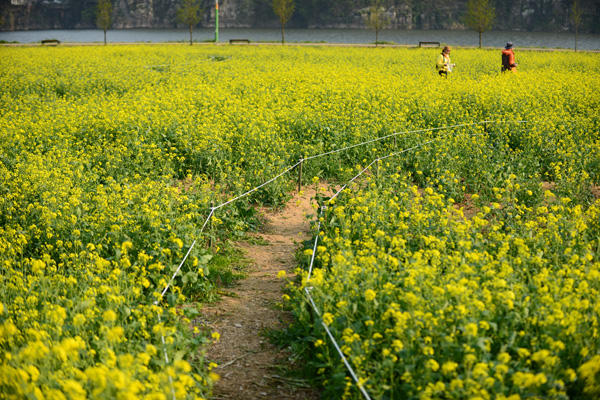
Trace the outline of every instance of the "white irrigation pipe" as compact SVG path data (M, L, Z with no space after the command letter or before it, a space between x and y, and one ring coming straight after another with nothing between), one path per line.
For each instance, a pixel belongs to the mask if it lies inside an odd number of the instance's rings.
M161 328L161 338L163 347L163 351L165 359L167 365L170 363L166 347L166 342L163 334L162 333L162 326ZM170 374L168 374L169 381L173 400L177 400L176 399L175 391L172 378ZM163 324L159 313L158 314L158 318L159 324Z
M321 223L319 217L317 229L317 234L313 248L313 250L311 255L311 259L309 267L309 269L307 277L307 283L309 279L310 281L311 272L312 274L312 269L317 248L318 241ZM319 215L320 218L320 214L321 216L323 211L325 207L326 206L323 206Z
M369 395L361 383L355 372L343 353L335 338L323 320L320 321L326 331L331 341L347 369L356 383L360 391L367 400L371 400ZM327 206L322 206L319 216L319 222L317 228L317 233L315 239L307 276L306 284L309 283L314 264L319 236L321 232L320 229L321 224L320 217ZM363 169L337 192L334 196L329 199L330 201L337 196L346 187L353 181L362 174L376 162L380 159L377 159ZM304 290L313 308L318 316L322 316L311 295L310 294L309 287L305 287Z
M188 251L176 270L164 289L159 296L161 300L170 287L171 284L180 270L196 243L195 239ZM163 351L165 359L167 365L170 364L167 351L165 338L162 332L162 327L161 329L161 339L163 347ZM202 233L213 214L215 209L211 209L211 211L205 221L200 231ZM168 375L169 381L170 383L173 400L176 400L175 392L173 382L171 375ZM157 313L159 324L163 323L162 322L160 314L157 309ZM159 303L159 299L158 298L154 303L157 307Z
M293 169L304 161L328 155L385 139L401 134L414 133L469 126L488 123L526 123L529 121L482 121L474 123L453 125L453 126L424 129L411 131L399 132L332 151L308 157L301 160L278 175L262 184L230 200L215 207L211 207L211 210L200 231L201 234L216 210L244 197L269 184ZM336 197L351 183L361 175L375 163L381 160L416 149L425 145L449 136L450 134L445 135L405 150L385 156L376 159L363 169L337 192L329 201ZM348 370L357 384L361 392L367 400L371 399L354 372L326 324L322 320L322 324ZM160 294L160 298L162 299L196 243L195 239L188 251L164 289ZM307 284L310 279L315 257L320 229L320 220L318 226L318 231L313 250L307 280ZM161 336L166 363L168 364L169 360L166 348L166 344L164 336L161 331ZM320 315L319 311L306 287L305 291L316 313ZM174 388L171 376L169 374L169 379L174 400L176 399ZM161 322L160 312L158 315L159 324ZM321 211L321 215L326 206L322 206ZM159 300L156 300L153 304L158 305Z
M370 397L358 378L352 367L347 360L335 338L324 321L320 321L350 374L357 384L357 386L365 398L365 399L370 400ZM451 134L447 134L404 150L385 156L377 158L350 180L333 196L328 200L331 200L338 196L347 186L360 176L375 163L381 160L407 152L424 146L431 143L448 137ZM310 280L316 254L317 245L320 234L320 228L321 224L319 219L319 223L317 228L317 232L314 244L306 282L308 284ZM320 312L310 293L309 287L305 287L305 292L311 304L317 315L321 316ZM322 206L320 216L326 208L326 206ZM462 135L481 135L481 133L472 134L468 133ZM519 121L523 123L527 121Z
M335 193L329 200L331 200L338 196L346 187L371 167L374 163L400 154L405 153L424 146L433 142L449 137L452 134L448 134L432 139L428 141L404 150L384 156L377 158L350 180ZM478 136L486 133L465 133L458 135L453 136ZM514 122L522 123L529 122L527 121L516 121ZM499 122L505 122L504 120Z
M349 363L342 351L335 338L324 321L321 320L321 323L324 328L347 369L356 383L359 389L363 395L367 400L371 400L370 397L364 388L352 367ZM309 287L305 287L305 292L311 304L317 315L321 316L320 312L310 294ZM311 258L310 269L311 271L313 266L314 260L314 256L315 252L313 250L313 257ZM318 228L317 238L316 236L314 247L316 248L320 231ZM307 284L309 281L311 276L307 276Z
M357 386L363 395L367 400L371 400L369 395L363 386L352 368L341 350L334 337L325 323L322 320L321 322L332 342L334 346L338 352L342 360L357 384Z
M370 400L370 397L364 388L352 367L346 358L335 338L323 320L321 320L321 323L324 328L347 369L356 383L358 388L366 399ZM310 280L311 273L313 268L315 257L318 241L320 234L320 220L317 229L317 234L315 238L309 269L306 282L308 284ZM321 316L321 314L310 294L311 287L305 287L305 292L311 304L317 315ZM320 216L326 208L326 206L322 206Z
M384 156L380 157L375 161L386 159L415 149L419 148L436 141L446 138L450 136L450 134L447 134L428 141L404 150ZM485 134L480 132L478 133L465 133L457 135L454 135L455 137L460 136L479 136Z
M171 284L180 270L196 243L196 239L194 241L188 250L188 251L176 270L173 274L170 281L167 284L163 291L161 292L160 296L161 300L170 287ZM201 234L212 216L214 212L214 208L212 208L207 218L206 219L204 224L200 231ZM157 305L159 302L159 300L156 300L154 304Z
M310 290L314 289L312 288L314 287L306 287L304 288L309 300L313 307L313 308L318 316L320 317L321 315L319 310L315 303L310 295Z
M171 283L175 278L177 274L186 260L191 251L196 243L196 239L194 241L188 250L188 251L185 256L176 270L173 274L170 281L169 281L164 289L161 294L161 298L162 298L169 288ZM157 299L156 304L158 304L158 300Z
M213 208L215 210L231 203L237 200L247 196L257 190L263 187L277 179L293 169L301 163L301 161L299 161L299 162L292 166L287 169L275 177L257 187L254 188L246 192L241 195L226 202Z
M370 397L361 383L352 367L349 363L342 351L335 338L323 320L321 320L321 323L324 328L347 369L356 383L360 391L367 400L371 400ZM320 218L327 206L322 206L319 216L319 222L317 228L317 232L314 243L306 282L308 285L310 279L314 264L318 241L321 232L320 227L321 227ZM311 304L317 315L321 316L320 312L310 294L309 287L305 287L305 292ZM376 160L366 167L356 176L343 187L346 186L370 167ZM339 194L339 192L334 196L330 200Z
M308 160L332 154L371 143L383 140L395 136L403 134L415 133L432 131L439 130L449 129L468 126L485 124L488 123L525 123L529 121L486 121L477 122L464 124L459 124L451 126L431 128L409 131L398 132L394 133L367 141L352 145L339 149L334 150L324 153L316 155L311 156L303 159L304 160Z
M259 186L237 197L219 205L216 207L211 207L211 210L200 231L201 234L216 210L230 203L246 196L279 178L300 164L300 160L298 163L290 167L280 174ZM160 298L155 301L153 305L158 305L160 300L164 297L165 293L167 292L176 276L179 272L196 243L195 239L188 251L169 281L161 293ZM166 364L170 364L166 347L166 342L163 334L161 330L161 337ZM173 400L176 400L175 392L173 384L172 378L169 374L169 379ZM161 317L159 312L157 311L158 320L161 324Z
M257 187L254 188L244 193L239 196L219 205L215 207L211 207L211 210L202 227L199 233L202 233L211 218L216 210L246 196L272 182L297 166L301 163L299 162L294 165L290 167L275 177ZM171 283L174 279L180 270L190 253L196 243L195 239L188 251L169 281L164 289L160 294L160 298L164 297L164 295L170 287ZM154 304L156 305L160 302L157 299Z
M351 183L366 171L376 162L380 159L375 159L377 160L372 161L369 165L364 168L355 176L350 180L335 193L329 200L331 200L335 198Z

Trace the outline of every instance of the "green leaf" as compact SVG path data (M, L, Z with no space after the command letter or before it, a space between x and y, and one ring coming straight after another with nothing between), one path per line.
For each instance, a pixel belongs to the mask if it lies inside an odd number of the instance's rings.
M184 350L178 350L173 357L173 362L182 360L185 355L188 352Z

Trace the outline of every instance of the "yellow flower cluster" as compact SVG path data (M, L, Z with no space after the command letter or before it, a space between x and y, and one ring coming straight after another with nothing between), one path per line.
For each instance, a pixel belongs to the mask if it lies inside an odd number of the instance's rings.
M581 205L566 206L559 200L535 207L503 203L499 209L483 208L469 219L450 199L430 188L422 190L415 186L406 172L397 172L385 177L370 177L346 190L325 215L325 234L321 237L314 278L302 283L312 287L311 295L324 312L323 320L338 338L340 346L373 398L495 398L499 396L562 398L574 393L598 395L597 371L600 348L600 308L596 301L600 293L600 276L598 222L600 200L585 210ZM311 323L305 312L298 309L298 316L310 334L321 342L327 340L322 328ZM314 348L321 363L327 363L334 374L337 355L321 345ZM296 299L301 308L306 300L300 290Z
M0 391L8 397L83 398L164 398L171 395L170 380L178 398L206 396L216 376L195 350L211 338L210 333L191 333L180 305L187 297L202 298L209 284L208 251L198 245L173 283L169 280L191 243L198 238L210 207L252 188L304 158L394 133L484 121L529 121L525 123L492 123L410 133L303 162L304 177L348 180L376 157L429 143L381 162L378 181L364 179L329 207L322 223L326 226L311 284L326 323L344 342L341 347L375 397L472 398L523 396L559 397L566 393L597 393L597 318L599 209L592 204L600 178L600 147L597 140L600 84L596 54L553 54L530 52L521 54L519 75L502 76L498 71L498 56L482 50L458 50L455 59L463 67L449 80L439 80L432 66L438 50L298 47L140 46L107 47L0 48ZM212 236L234 236L257 224L251 201L281 205L294 185L288 175L214 215ZM337 361L320 335L311 348L319 356L332 393L352 395L356 389L347 379L336 381ZM164 362L160 337L164 335L169 363ZM159 295L169 282L173 285L164 298Z

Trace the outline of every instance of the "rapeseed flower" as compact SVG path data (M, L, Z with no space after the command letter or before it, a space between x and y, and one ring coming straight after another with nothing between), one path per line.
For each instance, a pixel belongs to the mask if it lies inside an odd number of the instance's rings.
M590 135L598 130L595 109L600 94L595 54L554 54L552 66L543 52L527 52L524 70L510 83L489 65L485 50L464 50L464 70L446 85L451 101L440 96L426 67L433 49L384 49L376 54L357 48L228 48L209 46L176 50L171 46L127 46L116 48L65 48L41 58L36 48L4 48L2 57L0 139L0 241L0 265L4 298L0 299L0 339L4 360L0 377L14 377L3 388L26 388L21 397L64 398L68 396L106 397L119 386L124 397L169 398L168 375L177 369L161 360L163 334L168 355L202 341L175 310L187 295L204 294L212 278L199 250L194 250L165 298L160 294L197 232L214 200L234 197L284 170L290 162L398 132L437 129L403 134L303 162L306 184L334 180L346 183L375 158L414 148L386 159L351 183L330 203L321 190L315 210L326 203L311 281L304 282L334 336L351 327L345 349L371 397L538 398L597 396L593 365L598 351L598 309L593 304L599 293L600 267L597 262L600 206L594 199L600 150ZM339 363L321 327L308 312L302 290L290 302L299 320L296 325L316 344L310 350L320 356L323 377L336 396L358 394L356 387L333 367ZM181 398L207 397L212 383L206 366L200 362L197 376L181 367L173 387ZM237 235L254 223L241 209L225 211L212 221L217 239ZM249 195L252 202L282 205L295 182L285 178ZM470 124L481 120L506 120L506 114L529 123ZM217 50L228 62L187 63L214 55ZM60 363L62 373L55 377L51 363ZM35 380L46 386L13 384Z

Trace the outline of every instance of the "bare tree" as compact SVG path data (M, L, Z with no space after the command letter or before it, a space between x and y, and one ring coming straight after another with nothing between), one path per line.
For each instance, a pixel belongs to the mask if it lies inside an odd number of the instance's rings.
M107 43L106 38L106 33L111 24L112 9L112 5L110 0L99 0L96 10L96 23L99 28L103 29L104 33L104 46Z
M180 7L177 11L177 17L178 21L185 25L189 26L190 32L190 45L194 44L193 43L193 27L197 25L200 21L202 17L203 9L201 8L199 0L183 0Z
M376 35L376 39L375 43L378 47L378 32L388 27L390 23L390 19L385 17L384 14L385 11L382 5L380 0L372 0L370 5L368 14L364 15L366 26L375 31Z
M578 28L579 24L580 26L581 20L582 12L580 7L579 0L574 0L574 4L573 4L571 17L570 19L575 29L575 51L577 51Z
M479 48L482 48L482 33L491 29L493 25L495 17L495 8L491 5L489 0L469 0L467 4L467 13L465 19L465 23L472 29L479 33Z
M282 28L282 46L285 42L285 25L289 20L293 14L295 9L295 0L273 0L273 9L275 13L278 17L280 21Z

